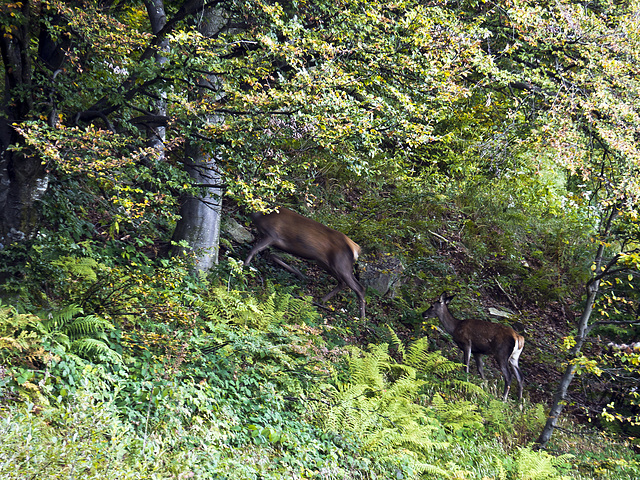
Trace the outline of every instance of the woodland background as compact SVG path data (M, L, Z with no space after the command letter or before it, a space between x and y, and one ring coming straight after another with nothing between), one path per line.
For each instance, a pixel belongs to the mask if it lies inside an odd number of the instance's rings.
M0 121L0 471L1 478L457 479L634 479L640 477L637 434L640 297L639 142L640 4L636 1L334 1L14 1L0 3L2 102ZM364 249L358 268L367 289L367 319L359 320L354 293L346 290L323 307L315 303L335 281L309 262L296 263L309 278L302 283L260 255L249 267L241 267L251 245L248 213L286 206L347 234ZM524 401L500 402L501 376L488 359L489 381L462 372L459 351L434 320L423 322L420 313L444 291L457 294L450 308L460 318L478 317L509 324L527 339L520 363L526 380Z

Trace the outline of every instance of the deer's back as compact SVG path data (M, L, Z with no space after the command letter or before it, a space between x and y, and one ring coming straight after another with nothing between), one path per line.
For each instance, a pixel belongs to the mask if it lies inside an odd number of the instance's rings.
M497 354L502 350L509 353L513 350L516 342L516 333L509 327L504 325L482 320L472 319L461 321L455 331L453 337L457 344L461 347L471 342L471 349L472 353L485 354Z
M252 221L261 233L272 238L274 247L299 257L319 261L323 266L344 264L352 266L360 251L360 247L343 233L333 229L290 210L282 207L279 213L274 212L266 215L252 214Z

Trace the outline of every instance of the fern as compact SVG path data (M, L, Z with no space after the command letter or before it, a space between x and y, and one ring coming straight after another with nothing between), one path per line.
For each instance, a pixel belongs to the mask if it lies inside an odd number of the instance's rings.
M516 458L517 479L526 480L569 480L570 477L561 475L556 468L559 465L565 464L575 456L567 454L555 457L542 450L534 451L528 447L519 448Z
M447 375L459 368L458 364L447 359L438 352L429 352L428 337L423 337L415 341L406 348L395 332L388 326L387 326L393 344L396 348L400 356L403 363L423 372L438 375Z
M115 329L111 322L95 315L76 316L84 311L77 305L70 305L60 310L50 313L48 319L42 322L44 331L53 344L67 352L77 355L81 358L87 358L102 357L111 362L120 362L121 358L119 354L110 348L105 341L105 332Z
M495 459L496 468L498 471L498 480L506 480L507 478L507 473L502 462L499 458Z
M122 360L121 355L110 348L102 341L94 338L81 338L70 344L70 350L82 358L101 357L105 357L109 362L118 363Z
M367 385L372 388L378 389L382 389L384 385L384 378L381 374L381 372L389 370L391 365L392 360L388 353L388 344L382 344L380 345L372 345L369 352L361 355L361 351L357 348L351 348L348 360L349 368L353 383Z
M83 312L82 308L75 304L66 306L59 311L48 313L47 320L43 320L43 325L46 331L51 332L58 330L64 330L67 324L72 321L74 316Z
M41 322L38 316L27 314L20 314L12 307L5 307L0 304L0 349L13 350L20 352L30 349L39 343L40 334L42 333Z
M201 307L208 319L213 323L234 324L246 326L253 326L262 324L263 320L262 311L258 302L253 297L245 296L240 292L236 291L229 291L221 286L210 291L209 296L206 301L202 302Z
M406 347L393 330L388 325L387 327L393 344L405 365L414 368L421 376L425 380L425 384L433 391L440 391L447 394L452 393L462 393L466 395L474 395L483 398L488 394L479 386L473 383L456 379L451 374L461 370L462 365L452 361L441 355L439 351L429 352L429 339L425 337L420 338Z
M71 339L76 339L93 335L97 335L102 332L113 330L115 327L108 321L94 315L87 315L85 316L76 318L67 324L65 329Z
M288 293L277 293L272 285L267 284L265 295L261 298L257 298L244 292L231 290L221 287L211 289L207 298L199 304L208 320L215 324L234 324L264 330L273 325L281 324L290 320L298 322L307 322L318 317L317 312L308 299L301 299L295 298Z
M111 362L120 362L122 357L105 343L105 333L115 327L105 319L93 315L77 316L82 313L82 309L76 305L70 305L58 311L50 313L44 320L34 315L18 314L14 308L0 306L0 349L4 356L14 356L19 354L19 358L33 363L39 361L46 363L50 358L50 354L47 350L53 348L58 354L62 352L84 358L97 358L101 357Z
M0 305L0 358L7 359L18 359L21 361L36 363L41 361L46 362L48 355L42 347L43 331L41 320L39 317L29 314L20 314L12 307Z
M99 266L98 262L92 258L84 257L63 256L54 261L51 262L52 265L59 267L65 271L71 276L80 277L85 280L91 282L97 281L97 275L96 270Z
M366 450L376 453L378 458L395 463L401 458L411 463L411 468L417 475L424 473L445 477L451 473L427 462L428 455L436 449L446 448L449 444L435 440L441 427L438 421L430 416L428 409L416 403L418 393L424 384L423 380L417 379L415 368L394 362L388 352L388 344L370 346L366 352L352 347L348 360L349 382L323 386L330 402L319 410L317 419L325 429L330 431L347 432L358 437ZM399 377L393 374L400 372Z
M481 415L478 411L477 405L465 400L452 402L446 402L441 395L435 394L432 400L432 404L438 415L438 417L445 427L455 433L462 429L479 430L483 430L483 419Z

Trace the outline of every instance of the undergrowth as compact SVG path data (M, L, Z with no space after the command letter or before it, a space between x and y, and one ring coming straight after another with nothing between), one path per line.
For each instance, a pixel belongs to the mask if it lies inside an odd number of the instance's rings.
M308 298L296 296L294 289L268 284L261 291L233 290L228 285L185 278L171 298L165 288L163 309L150 310L160 317L127 316L106 329L92 319L116 317L70 306L43 319L4 305L0 311L1 351L4 365L1 377L2 398L0 476L7 479L54 478L376 479L399 478L553 479L586 478L625 478L623 471L638 467L634 460L605 466L602 461L576 463L571 457L534 451L530 445L544 419L544 407L526 402L507 408L482 388L457 376L459 366L432 349L428 336L407 343L387 328L389 341L363 349L330 343L342 327L329 324ZM99 340L111 353L74 346L74 338ZM111 305L145 307L140 297L111 298Z

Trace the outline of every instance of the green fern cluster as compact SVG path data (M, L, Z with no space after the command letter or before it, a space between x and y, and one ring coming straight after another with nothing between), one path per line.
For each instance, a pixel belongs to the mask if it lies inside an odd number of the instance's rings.
M271 284L267 284L266 292L259 298L241 291L228 289L222 286L211 288L207 296L200 306L208 320L214 323L233 324L263 330L274 324L281 324L286 322L305 323L312 322L318 318L318 312L307 298L295 298L289 293L278 293Z
M438 351L429 351L429 340L426 336L417 340L406 347L393 330L388 326L391 343L395 347L400 358L399 364L415 369L421 376L425 383L425 391L453 394L473 395L482 398L487 396L486 392L479 386L467 381L457 379L454 374L461 371L462 365L446 358Z
M81 278L90 282L95 282L97 278L96 270L100 264L94 259L86 257L63 256L51 262L51 266L59 268L66 273L68 277Z
M482 412L485 432L500 439L501 443L507 447L526 444L535 440L546 422L547 417L544 404L538 404L533 405L525 404L520 404L518 408L505 408L505 403L497 399L493 399L482 405Z
M82 309L74 305L51 313L44 319L32 314L19 314L15 308L0 306L0 361L4 365L14 366L10 378L16 393L24 396L39 404L47 404L48 400L42 394L42 384L32 380L42 374L42 366L47 366L48 375L50 366L64 358L83 359L98 361L120 362L120 355L110 348L107 343L106 332L114 328L109 322L93 315L82 315ZM34 368L39 369L35 375ZM78 360L79 365L85 363Z
M569 480L573 477L563 475L558 472L558 467L568 464L574 456L570 454L566 454L555 457L544 451L534 451L528 447L523 447L518 450L515 456L515 463L514 468L517 478L521 480Z
M49 315L47 319L41 322L46 336L54 348L84 358L96 359L101 357L111 362L120 362L120 355L109 347L106 333L115 328L110 322L95 315L83 315L83 309L76 305L70 305Z
M478 408L478 405L466 400L448 401L447 403L441 394L435 394L432 399L432 405L437 414L438 419L445 425L447 429L455 433L465 429L475 431L483 429L483 418Z
M453 444L491 431L494 423L506 426L503 435L515 436L514 426L519 412L512 412L508 418L504 415L504 403L495 401L484 407L476 399L487 399L487 395L479 386L460 380L452 380L450 376L460 369L460 365L445 358L438 352L429 352L427 339L423 338L406 346L390 331L395 353L391 356L388 344L372 345L366 352L356 348L349 349L345 380L319 387L327 400L316 411L316 421L326 430L356 437L366 450L390 462L407 462L416 476L424 474L441 478L465 475L456 459L433 463L433 458L444 457ZM543 479L564 479L557 469L567 462L565 457L556 461L546 454L519 448L515 456L505 452L503 460L497 460L493 468L501 478ZM493 415L498 411L503 412L500 416Z
M417 403L419 393L425 382L417 378L417 370L411 366L395 362L389 354L387 344L372 346L367 353L352 347L348 360L349 366L349 381L321 387L329 400L317 413L317 420L325 430L355 435L367 451L375 452L377 457L392 462L403 460L409 462L416 475L427 474L448 477L451 473L446 469L427 462L429 454L436 450L446 448L449 444L441 440L441 426L430 414L427 408Z

